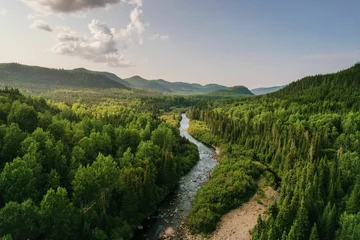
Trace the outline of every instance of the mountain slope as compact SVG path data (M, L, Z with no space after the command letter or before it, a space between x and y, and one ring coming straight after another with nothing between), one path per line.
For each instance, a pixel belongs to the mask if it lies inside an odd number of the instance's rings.
M128 89L128 87L110 79L104 75L100 74L95 74L90 72L69 70L44 68L44 67L22 65L15 63L9 63L7 64L0 64L0 83L7 85L18 87L65 88L115 88Z
M336 73L325 74L321 74L313 76L309 76L293 82L287 86L280 90L271 94L271 95L279 97L299 98L303 99L307 98L308 100L317 101L322 101L328 99L334 100L336 99L340 101L347 99L351 97L356 97L360 89L360 63L358 63L353 66L347 69L340 71Z
M225 89L214 91L210 93L209 94L209 95L216 96L239 96L254 95L249 89L244 86L236 86L232 87Z
M169 82L162 79L158 79L160 80L151 80L160 84L166 88L171 90L172 92L183 93L208 93L217 90L226 89L227 87L215 84L210 84L203 86L199 84L194 83L176 82Z
M115 74L114 73L106 72L94 71L83 68L77 68L72 71L81 71L89 73L98 74L104 75L105 76L110 79L128 87L133 87L133 86L119 77Z
M281 89L286 86L275 86L273 87L269 87L259 88L251 89L251 92L255 95L261 95L269 93L275 92Z
M192 83L178 82L169 82L162 79L152 80L148 80L143 78L139 76L134 76L130 78L122 79L127 82L136 88L161 92L166 93L172 93L191 94L195 94L208 93L217 90L225 89L228 87L224 86L215 84L210 84L203 86L199 84Z
M151 90L161 92L172 92L171 89L169 89L155 81L151 81L143 78L139 76L134 76L123 80L127 82L131 85L136 88L148 90Z
M193 202L187 224L194 233L213 231L218 224L216 222L219 216L230 210L229 206L240 206L238 199L245 199L246 188L242 185L238 190L227 188L234 192L223 191L225 183L230 182L231 176L236 176L237 180L247 172L240 168L247 165L247 161L240 160L240 156L247 156L249 164L257 161L264 165L273 176L269 183L276 185L279 193L275 203L268 211L269 215L264 219L258 219L258 224L252 231L252 239L360 239L360 234L354 235L360 228L360 210L359 206L360 186L360 169L359 165L360 151L359 145L360 139L360 63L348 69L335 73L305 77L274 93L248 98L240 98L233 101L202 102L193 107L190 118L199 126L192 134L204 142L226 149L214 171L212 177L197 194ZM238 169L239 174L228 174L233 169ZM259 166L248 167L256 170ZM242 166L235 167L237 163ZM313 238L315 231L317 236Z

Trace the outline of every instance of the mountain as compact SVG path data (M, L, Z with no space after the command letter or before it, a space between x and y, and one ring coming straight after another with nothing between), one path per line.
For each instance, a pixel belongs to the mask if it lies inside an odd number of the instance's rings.
M163 86L159 83L155 81L151 81L143 78L139 76L133 76L133 77L125 79L122 79L128 83L132 86L139 89L151 90L153 91L169 93L172 92L171 89L169 89Z
M94 71L83 68L77 68L72 71L81 71L90 73L103 75L112 80L117 82L130 88L133 87L133 86L116 75L116 74L108 72Z
M233 86L235 87L226 88L228 89L217 90L210 93L209 94L209 95L216 96L245 96L254 95L249 89L244 86Z
M273 86L275 87L270 87L258 88L252 89L251 92L255 95L261 95L274 92L279 90L283 88L284 87L286 86Z
M209 84L204 86L199 84L192 83L178 82L169 82L165 80L161 79L153 80L148 80L143 78L139 76L134 76L130 78L122 79L127 82L136 88L143 89L152 90L160 92L168 93L195 94L209 93L216 90L226 89L228 87L224 86L215 84Z
M336 73L324 74L320 74L312 76L309 76L293 82L278 91L270 94L277 96L282 97L286 96L294 98L303 98L307 97L309 99L321 101L328 99L337 99L341 100L344 98L348 98L352 97L357 96L360 88L360 63L356 63L355 65L347 69L340 71Z
M30 88L42 88L46 89L53 88L113 88L128 89L129 87L113 80L103 74L99 74L85 71L73 70L53 69L35 66L30 66L13 63L8 63L4 64L0 64L0 83L11 86Z

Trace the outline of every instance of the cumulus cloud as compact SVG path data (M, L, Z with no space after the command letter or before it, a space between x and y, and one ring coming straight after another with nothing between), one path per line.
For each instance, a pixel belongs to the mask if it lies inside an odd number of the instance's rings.
M168 35L164 35L156 34L154 35L153 35L148 39L153 40L158 40L156 39L163 40L168 40L170 37Z
M88 10L96 8L108 8L112 5L120 3L130 4L134 7L130 13L129 18L130 22L122 28L110 28L104 23L95 19L88 24L89 34L85 36L80 35L69 28L63 27L57 27L53 28L48 24L41 20L37 20L32 23L31 27L54 33L57 42L50 52L58 54L77 57L91 61L101 63L105 63L110 66L115 67L129 67L134 65L125 59L123 54L129 45L133 43L134 38L137 39L139 44L143 44L142 35L150 25L145 21L142 8L143 4L143 0L21 0L35 10L37 14L30 17L31 18L45 16L53 14L60 16L63 14L79 14L84 13ZM153 40L158 39L167 40L169 36L156 34L151 39Z
M50 25L46 22L41 20L35 20L31 25L31 26L29 27L38 29L43 30L48 32L52 32L53 30Z
M127 26L126 28L122 29L117 33L116 32L116 37L117 39L128 40L133 34L137 34L139 41L139 45L143 44L143 40L141 36L142 34L146 29L149 24L145 21L143 17L143 13L142 9L138 6L134 8L132 12L130 14L130 22Z
M32 8L36 11L44 13L72 13L97 8L104 8L114 4L123 3L132 4L141 7L142 5L142 0L23 0L28 6Z
M106 63L112 67L129 67L133 65L124 59L124 57L120 50L121 44L115 40L114 33L115 29L109 29L106 24L98 20L93 20L88 26L91 36L92 37L83 37L78 35L73 31L67 28L57 28L56 31L57 44L52 48L52 52L63 55L75 56L95 62L102 63Z
M0 8L0 16L5 16L7 14L7 10L4 8Z

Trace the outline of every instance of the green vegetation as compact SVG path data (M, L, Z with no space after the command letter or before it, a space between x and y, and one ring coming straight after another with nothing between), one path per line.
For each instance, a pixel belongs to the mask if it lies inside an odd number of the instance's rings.
M134 76L127 79L122 80L126 81L134 87L139 89L143 89L166 93L185 94L202 94L207 93L218 90L225 89L228 87L215 84L210 84L203 86L199 84L194 84L182 82L169 82L161 79L157 80L148 80L143 78L139 76Z
M204 122L196 120L190 120L190 125L188 129L188 132L197 139L206 144L210 146L219 146L221 141L221 139L212 133L205 123Z
M0 81L7 86L18 87L40 90L59 88L97 88L102 89L107 88L128 89L128 87L110 79L104 75L89 72L72 70L55 69L51 69L40 67L22 65L14 63L10 63L8 64L0 64Z
M131 239L134 228L155 211L159 203L175 188L180 177L193 167L199 158L196 146L181 136L177 128L161 120L143 108L158 108L148 100L144 106L139 100L137 109L125 106L121 102L90 104L75 103L70 105L46 102L43 98L23 96L18 90L7 88L0 91L0 233L6 239Z
M307 77L291 84L277 92L256 97L225 100L200 102L191 110L191 118L203 122L216 138L212 140L207 138L208 134L199 134L208 142L215 143L219 142L227 145L226 155L233 156L241 164L235 168L231 168L230 172L242 168L242 164L253 168L249 160L244 161L242 156L267 165L274 172L272 181L276 187L276 175L282 180L278 189L279 195L276 203L270 207L268 219L260 219L252 234L253 239L273 240L280 239L324 239L328 240L339 239L359 239L360 167L359 163L360 151L360 94L360 63L351 68L337 73ZM220 186L227 186L225 182L219 182L218 187L213 175L208 184L198 193L189 218L188 225L193 232L208 232L214 229L213 224L223 212L217 209L229 210L221 207L224 201L229 206L239 205L255 187L251 181L247 181L249 187L243 186L241 196L217 193ZM227 163L221 161L217 169L226 168ZM244 170L239 170L244 175L249 173ZM224 199L212 200L222 195ZM201 219L206 219L203 225ZM221 174L226 177L227 172Z
M139 76L133 76L133 77L125 79L123 80L129 83L132 86L139 89L143 89L150 90L158 92L167 92L167 93L171 92L171 90L154 81L150 81Z
M73 70L73 71L77 71L91 73L96 74L103 75L112 80L130 88L133 87L132 85L118 77L118 76L114 74L109 72L105 72L93 71L83 68L78 68Z
M255 193L257 186L256 181L260 174L260 169L251 160L251 159L242 155L234 154L232 155L221 158L221 164L215 167L209 182L201 188L197 194L192 206L188 219L187 224L190 230L195 233L210 233L216 229L216 225L222 215L245 202Z
M163 80L148 81L137 76L130 79L121 79L111 73L90 71L85 69L59 70L10 64L0 64L0 81L6 85L12 85L40 93L43 97L29 97L10 87L0 91L0 236L4 239L131 239L134 228L155 211L158 205L177 185L179 178L195 164L199 157L196 146L181 137L177 128L181 112L189 110L191 121L189 133L210 146L221 146L221 158L209 181L198 193L194 201L187 223L192 232L199 233L211 233L222 215L246 202L257 190L257 181L262 174L279 193L278 201L270 207L267 219L259 219L252 235L253 239L270 240L316 239L337 240L360 238L360 111L360 63L337 73L307 77L295 82L278 91L260 96L252 96L248 89L240 86L228 89L222 86L179 83L170 83ZM193 96L163 95L169 93L213 93ZM128 89L129 85L140 89Z
M243 86L234 86L236 87L232 87L225 89L213 91L214 92L209 93L209 95L216 96L220 96L227 97L231 96L235 97L240 96L254 95L249 89Z

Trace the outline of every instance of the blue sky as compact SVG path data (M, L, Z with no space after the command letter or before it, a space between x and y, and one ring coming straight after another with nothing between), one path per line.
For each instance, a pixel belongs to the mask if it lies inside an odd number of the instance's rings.
M229 86L244 85L250 88L265 86L283 85L308 75L337 71L349 67L360 60L360 1L307 0L295 1L276 0L272 1L208 0L80 0L73 1L54 0L1 0L0 5L0 27L2 36L0 40L0 62L17 62L26 64L68 69L84 67L94 70L111 71L124 78L134 75L140 75L149 79L161 78L170 81L196 82L201 84L216 83Z

